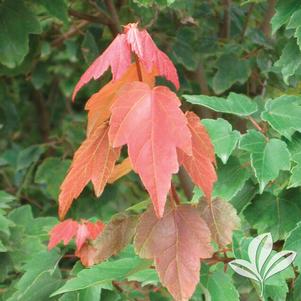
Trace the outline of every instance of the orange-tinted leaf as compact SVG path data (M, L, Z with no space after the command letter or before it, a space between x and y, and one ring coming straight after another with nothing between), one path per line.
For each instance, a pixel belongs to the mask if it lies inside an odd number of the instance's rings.
M124 27L124 33L118 35L104 52L104 53L97 58L81 77L74 90L72 97L73 101L77 93L83 86L93 78L98 79L110 66L113 76L113 81L120 79L131 64L131 51L133 51L137 56L142 65L150 72L154 68L158 71L158 75L164 76L174 84L177 89L179 88L179 82L177 72L173 64L165 53L158 49L146 30L139 30L135 22Z
M110 108L114 101L116 95L122 86L127 83L138 80L136 65L132 64L126 72L119 80L115 81L111 81L97 92L98 93L93 94L86 104L85 109L89 111L88 114L88 120L87 135L89 136L93 129L97 127L107 120L108 120L111 114ZM153 87L155 82L156 72L154 68L149 74L143 67L141 69L143 81Z
M110 183L110 184L116 181L120 178L127 174L132 170L132 166L129 158L125 158L120 164L115 165L114 169L109 179L108 178L108 183Z
M223 247L232 242L232 235L234 230L238 228L240 221L235 209L229 202L224 201L220 199L215 199L211 204L204 207L202 212L202 216L206 222L210 230L212 235L212 239L219 245Z
M179 161L184 167L192 179L195 184L201 188L204 192L208 200L210 200L214 182L218 179L217 178L214 166L215 160L214 149L209 136L197 115L191 112L186 113L188 125L192 135L192 155L190 156L180 150L178 152Z
M160 278L161 283L169 290L175 300L180 301L188 300L192 295L199 280L200 263L200 259L210 258L214 250L210 244L210 231L201 217L198 209L189 205L181 205L174 208L167 207L165 211L164 216L158 220L152 207L150 207L142 216L137 227L134 244L138 255L144 258L154 258L155 266Z
M90 266L101 262L115 255L131 242L135 232L135 227L137 223L137 217L133 216L128 216L124 214L120 214L113 217L111 221L106 225L102 233L98 237L95 241L90 242L89 246L83 246L84 250L79 253L81 260L85 266ZM90 258L86 258L87 255Z
M50 232L50 240L48 246L48 250L50 250L60 243L62 240L65 246L66 245L67 245L76 234L78 229L78 224L77 222L70 219L68 219L54 226Z
M123 87L112 107L112 113L110 124L109 136L113 146L117 147L127 144L129 156L134 170L138 173L141 179L152 199L157 216L162 217L167 194L170 188L172 174L177 172L179 167L177 157L176 148L181 148L184 152L191 153L191 136L185 116L179 108L180 102L176 95L167 88L162 86L159 86L152 89L146 84L141 82L134 82Z
M74 199L77 198L87 184L91 180L93 184L96 196L99 196L102 192L113 170L115 163L119 156L120 152L120 148L113 149L109 144L108 133L108 125L101 125L95 129L87 139L86 139L75 153L71 167L65 179L60 188L61 190L59 197L59 215L62 220L69 209Z
M95 254L97 250L88 242L86 242L81 248L80 250L76 250L75 255L76 256L79 258L80 258L81 262L84 266L89 267L93 265L94 264L94 260Z

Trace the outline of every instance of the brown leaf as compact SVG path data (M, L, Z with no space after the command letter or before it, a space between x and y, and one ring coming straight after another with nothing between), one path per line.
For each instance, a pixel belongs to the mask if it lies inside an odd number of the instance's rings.
M202 216L207 223L210 229L212 235L212 239L219 245L223 247L232 242L232 234L234 230L238 228L240 221L239 217L237 215L235 208L228 202L224 201L220 199L215 199L210 206L206 205L202 212Z
M120 178L129 173L132 169L132 166L129 157L125 158L120 164L115 165L115 166L111 175L109 179L108 178L108 183L110 183L110 184L116 181Z
M165 285L176 301L183 301L188 300L192 295L199 280L200 262L200 258L210 258L214 250L210 244L210 231L203 219L201 218L199 209L188 205L180 205L175 208L167 207L162 218L158 219L152 206L141 216L138 224L134 243L138 255L144 258L154 258L156 269L159 275L161 283Z
M90 245L85 248L83 253L80 260L88 266L99 263L115 255L131 242L134 235L135 229L137 222L137 216L130 216L123 214L118 214L112 218L110 222L106 225L102 233L98 237L95 241L90 242ZM86 253L90 257L86 259Z

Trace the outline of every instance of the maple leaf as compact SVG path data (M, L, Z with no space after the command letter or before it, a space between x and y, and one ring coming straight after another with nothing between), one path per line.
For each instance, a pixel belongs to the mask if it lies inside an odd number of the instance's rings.
M77 251L79 251L87 240L95 240L98 235L102 232L104 228L104 224L98 220L95 224L88 221L83 221L82 223L78 225L78 229L76 234L76 238L75 242L77 247Z
M141 217L138 224L134 241L136 251L141 258L154 259L156 269L159 275L161 283L165 285L176 301L184 301L189 299L192 295L199 280L200 259L210 258L213 252L213 248L210 244L210 231L202 218L198 209L189 205L181 205L174 208L167 207L165 211L164 216L159 220L151 206Z
M48 250L50 250L60 243L61 240L63 240L64 245L67 245L76 234L77 232L78 227L78 223L77 222L70 219L68 219L54 226L50 232L50 240L48 246Z
M131 51L135 53L139 61L150 73L154 66L158 72L158 75L164 76L174 84L177 89L179 88L179 82L177 72L173 64L165 53L158 49L146 30L139 30L136 23L130 23L124 27L124 33L118 34L103 54L99 56L85 72L81 77L79 81L76 85L72 97L73 101L77 93L82 87L92 79L98 79L110 66L113 76L113 81L120 79L131 64Z
M112 107L112 115L110 121L110 125L109 136L113 146L117 148L127 143L129 156L134 170L138 173L144 185L151 196L157 216L160 217L163 215L166 196L170 188L172 174L177 172L179 167L176 149L179 148L188 153L191 153L191 136L185 116L179 107L180 102L176 95L167 88L162 86L159 86L152 89L146 84L141 82L133 82L123 87Z
M99 126L104 122L109 119L111 113L110 108L116 98L117 93L123 85L130 82L139 80L137 72L137 68L135 64L132 64L129 68L119 80L115 81L111 81L98 91L97 93L93 94L87 102L85 108L88 112L88 118L87 135L89 136L93 130ZM149 74L142 65L141 72L144 82L153 87L155 83L155 77L157 74L155 67Z
M213 200L211 204L204 207L202 211L202 216L206 222L212 234L212 238L218 245L223 247L232 242L232 235L234 230L238 228L240 221L239 217L238 217L235 209L230 203L217 198L217 199Z
M115 163L119 156L120 152L120 148L112 148L109 143L108 134L108 124L103 124L96 128L86 139L75 153L72 164L69 171L60 188L59 201L59 213L60 219L63 219L70 207L74 199L77 198L87 184L91 180L93 184L96 196L99 196L102 192L114 168Z
M72 98L74 100L77 93L81 88L93 78L96 80L110 67L113 75L113 80L119 79L128 68L131 63L131 52L130 47L126 40L126 34L118 34L102 55L97 58L85 72L81 77L79 81L76 85L73 93Z
M53 227L53 228L50 232L50 240L48 246L48 250L50 250L63 241L64 245L67 245L74 237L76 243L77 251L79 251L82 247L85 242L90 239L94 239L103 231L104 225L101 221L97 221L96 223L92 223L83 219L81 223L76 222L71 219L67 219Z
M80 250L76 250L75 255L76 256L80 259L81 262L84 266L89 267L93 265L96 252L97 252L96 248L95 248L89 243L85 243Z
M127 174L132 170L132 166L129 158L125 158L120 164L115 165L115 166L111 175L109 179L108 178L108 183L110 183L110 184L116 181L120 178Z
M165 53L158 49L151 37L146 30L139 30L136 23L130 23L124 27L128 42L131 47L131 50L135 53L142 63L147 69L150 72L154 64L156 66L159 75L163 76L167 79L172 82L177 89L179 88L179 84L177 72L173 64Z
M107 259L121 251L124 247L130 243L134 235L137 222L137 216L128 216L124 214L119 214L114 216L101 233L95 240L85 244L75 255L79 257L84 266L90 266L101 262Z
M188 122L188 126L191 132L192 138L192 155L189 155L178 149L178 156L180 164L182 164L192 179L195 184L201 188L204 192L208 200L210 200L214 182L218 179L217 178L214 166L215 162L214 148L212 144L209 136L205 128L201 123L199 117L195 113L191 112L187 112L186 117Z

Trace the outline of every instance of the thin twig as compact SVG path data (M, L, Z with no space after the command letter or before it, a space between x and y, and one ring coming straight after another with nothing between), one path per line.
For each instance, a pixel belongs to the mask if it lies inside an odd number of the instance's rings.
M65 40L69 39L74 36L78 34L82 29L83 28L89 24L90 24L90 22L85 20L79 23L79 24L74 26L71 30L61 36L52 42L52 46L57 47L61 46L64 42Z
M113 286L120 292L123 292L123 290L119 284L115 281L112 281Z
M265 134L265 131L263 129L257 122L253 117L249 116L247 116L247 118L254 126L258 130L267 138Z
M32 95L32 99L34 103L36 109L37 117L39 121L39 128L41 136L44 142L47 142L49 137L50 132L50 128L49 111L46 106L46 102L43 95L40 90L33 89Z
M15 190L15 188L11 183L9 178L5 172L4 169L0 171L0 176L1 174L7 186L9 191L12 192L16 191Z
M154 12L155 12L153 17L149 23L144 26L145 29L150 29L157 21L159 14L160 11L158 6L156 5L155 4L153 8Z
M251 3L248 9L247 13L243 27L240 38L240 41L242 41L245 35L246 31L248 27L249 21L252 14L253 10L255 6L255 3Z
M263 49L263 46L260 46L247 53L242 56L242 59L246 59L257 56L258 52L262 49Z
M104 25L108 25L112 23L112 19L108 15L103 12L99 10L98 9L98 13L94 15L90 15L85 13L79 12L75 10L71 9L69 9L68 12L70 16L80 19L88 21L91 23L99 23Z
M29 196L21 195L19 198L23 200L24 200L30 204L34 205L35 206L41 210L43 209L43 206L41 205L31 198L27 197Z
M222 262L226 264L232 261L234 258L225 257L221 257L216 253L214 253L212 257L206 260L205 261L209 264L207 265L212 265L216 264L220 262Z
M201 93L205 95L210 95L210 92L207 79L206 76L204 67L202 63L203 62L199 62L198 66L195 72L195 76L198 82L201 89Z
M261 28L263 33L268 40L271 36L271 25L270 23L271 19L275 13L275 10L276 0L268 0L267 9L265 14L263 18L263 23L262 21Z
M104 1L111 16L113 22L112 22L109 24L108 25L111 31L114 36L118 34L121 30L121 28L119 18L114 2L111 0L104 0Z
M220 37L224 39L228 39L230 35L231 29L231 20L230 16L231 8L231 0L223 0L224 12L223 20L221 29L220 33Z

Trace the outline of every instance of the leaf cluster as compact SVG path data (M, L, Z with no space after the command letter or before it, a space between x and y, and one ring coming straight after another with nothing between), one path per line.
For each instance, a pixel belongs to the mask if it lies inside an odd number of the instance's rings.
M300 72L301 6L299 0L259 1L222 1L136 0L130 1L4 0L0 2L0 286L0 300L60 301L139 300L210 300L215 301L260 300L260 287L255 279L246 279L229 269L229 261L236 259L249 261L248 248L252 237L269 232L273 239L271 257L283 249L297 252L293 266L267 279L264 291L264 300L299 301L301 293L301 207L300 198L301 176L301 123ZM78 252L76 243L83 237L75 226L74 239L66 247L62 244L48 252L49 232L59 222L57 216L60 187L72 167L74 153L100 123L108 119L106 104L99 101L105 97L113 101L112 89L118 89L109 72L81 89L74 104L70 100L77 81L87 68L123 29L121 25L136 21L147 30L159 49L166 53L178 71L180 87L178 92L164 76L145 82L149 85L164 86L177 94L183 112L191 111L190 122L201 119L197 124L207 132L214 148L217 179L212 187L203 185L198 166L202 160L186 161L186 171L171 177L180 203L174 208L168 198L163 217L157 219L144 183L132 169L126 148L119 151L103 183L84 178L82 169L72 180L82 178L82 186L72 199L76 199L68 214L78 225L95 224L100 220L107 225L96 240L85 239ZM78 155L81 161L88 162L92 147ZM133 64L131 78L130 82L137 80L136 68ZM147 225L153 225L154 233L147 236ZM205 202L212 189L212 203ZM199 274L191 273L196 267L201 269ZM175 281L179 284L172 287L168 284ZM99 129L98 138L105 132ZM191 237L198 237L196 245ZM182 261L168 260L181 257ZM181 277L175 277L180 270Z

